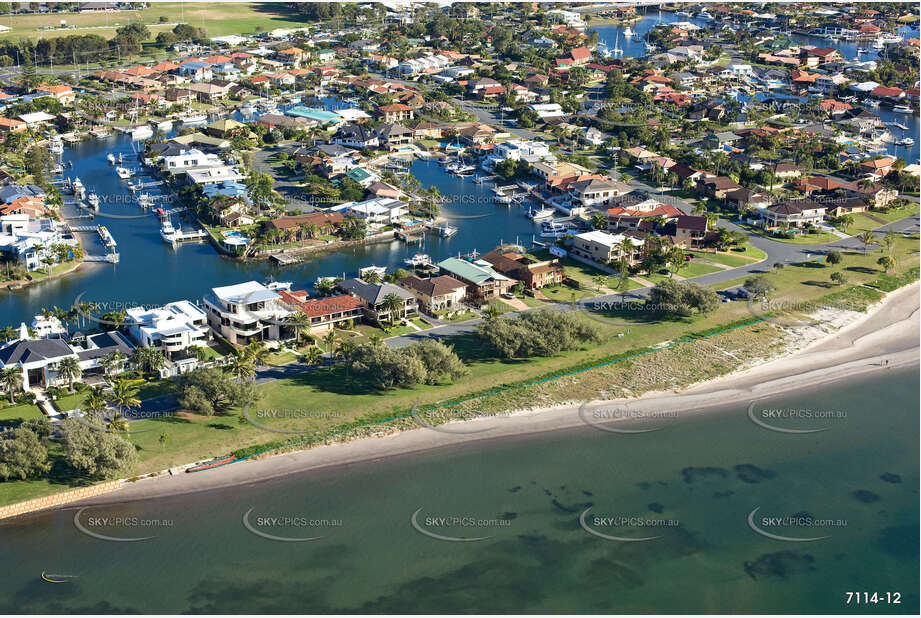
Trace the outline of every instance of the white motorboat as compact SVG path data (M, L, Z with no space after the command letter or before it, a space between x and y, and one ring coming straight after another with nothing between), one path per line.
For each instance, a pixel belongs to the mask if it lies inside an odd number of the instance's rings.
M276 281L272 276L263 284L269 289L275 291L283 290L286 291L290 291L293 285L293 282L287 281Z
M152 137L153 133L152 128L148 125L142 125L131 130L130 133L133 140L139 140L146 139Z
M447 238L452 236L458 232L459 228L450 225L446 223L434 225L432 229L442 238Z
M49 146L49 150L51 154L55 154L58 155L63 154L64 148L63 142L59 139L54 139Z
M150 207L154 205L154 201L153 197L146 193L142 193L142 194L138 196L138 203L142 208L146 208Z
M158 129L164 131L168 131L172 129L173 125L173 120L165 120L163 121L150 121Z
M133 172L127 168L119 166L118 165L115 169L117 175L122 179L127 180L133 176Z
M74 194L78 199L82 199L85 195L85 188L81 181L79 177L76 177L72 183Z
M528 218L537 221L547 219L552 217L556 214L554 209L546 208L542 208L538 210L534 210L533 207L528 213Z
M911 114L913 110L910 106L904 105L898 105L892 108L893 113L907 114Z
M112 249L116 248L116 243L110 232L109 232L105 226L100 226L98 229L98 233L103 243L107 248Z
M191 114L181 117L180 119L183 125L189 126L190 125L198 125L206 123L208 119L206 114Z
M116 163L116 159L114 155L112 153L108 153L106 158L109 163L109 164L113 165Z
M176 241L176 231L174 227L168 218L162 222L160 232L161 237L164 242L172 244Z
M629 27L631 26L627 26L623 31L623 33L625 37L625 39L628 38L632 37L634 35L634 31Z
M100 200L98 196L95 192L90 192L87 197L87 201L93 210L98 210L99 206Z
M432 261L429 255L425 254L418 253L409 258L404 259L404 264L405 264L414 268L417 267L428 266L432 264Z
M600 41L596 45L595 51L603 58L610 58L612 54L610 50L606 44Z

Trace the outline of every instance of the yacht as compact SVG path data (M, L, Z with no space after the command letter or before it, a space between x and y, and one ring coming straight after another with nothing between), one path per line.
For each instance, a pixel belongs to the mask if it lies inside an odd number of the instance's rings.
M432 261L429 255L425 254L418 253L409 258L404 259L404 264L413 267L427 266L432 264Z
M528 218L537 221L550 218L555 215L555 210L548 208L542 208L538 210L534 210L533 207L528 213Z
M100 201L98 195L94 192L91 191L87 197L87 201L93 210L98 210Z
M596 45L595 51L603 58L610 58L612 54L610 50L605 43L599 41Z
M153 197L146 193L142 193L142 194L138 196L138 202L139 206L143 208L147 208L153 205L154 201Z
M711 15L705 10L703 10L697 15L697 19L699 19L705 21L712 21L713 19Z
M287 281L276 281L273 277L269 277L264 284L266 288L275 291L283 290L290 291L293 285L293 282Z
M907 146L911 146L915 143L913 139L909 137L905 137L898 141L896 143L900 145Z
M63 154L64 148L63 142L59 139L53 139L49 145L49 149L50 153L58 155Z
M116 247L116 243L114 239L110 233L105 226L101 226L98 228L98 232L104 245L108 248L113 249Z
M119 166L118 165L115 169L117 175L122 179L127 180L133 176L133 172L127 168Z
M880 104L877 100L871 99L864 102L867 107L874 108L878 108Z
M676 16L683 17L690 17L690 13L685 11L678 11L674 13Z
M106 158L109 163L109 164L113 165L116 163L116 159L114 155L112 153L108 153Z
M162 223L160 233L161 237L164 242L172 244L176 241L176 231L174 227L171 223L167 217Z
M142 125L131 130L130 133L133 140L139 140L146 139L152 137L153 133L152 128L148 125Z
M913 111L911 107L906 105L895 105L892 110L894 113L907 114L911 114Z
M172 129L173 125L173 120L166 120L164 121L151 121L151 123L155 125L157 129L164 131L168 131Z
M72 184L75 196L79 199L83 198L85 194L85 188L80 179L76 176Z
M858 56L864 54L868 53L870 51L867 49L862 47L858 47L856 51L856 52Z
M191 114L179 118L183 125L189 126L190 125L196 125L203 124L207 122L207 115L203 114Z
M623 56L624 51L619 45L619 33L616 34L614 46L611 51L613 56Z
M445 170L449 173L460 176L465 175L473 175L476 171L476 167L472 165L466 164L459 160L458 161L447 166Z
M629 27L631 26L627 26L623 31L623 33L625 37L625 39L628 38L632 37L634 35L634 31Z

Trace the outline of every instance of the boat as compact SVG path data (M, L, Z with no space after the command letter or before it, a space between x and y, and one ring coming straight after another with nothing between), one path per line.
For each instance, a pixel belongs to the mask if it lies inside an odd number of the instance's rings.
M117 157L117 161L120 165L123 161L123 157L122 153L119 153Z
M514 199L510 196L506 195L498 195L494 197L495 201L502 204L511 204Z
M64 149L63 142L59 139L54 139L49 146L49 150L51 154L63 154Z
M869 52L869 50L865 48L859 47L858 47L856 51L856 54L859 55L865 54Z
M158 129L164 131L168 131L172 129L173 125L173 121L171 120L159 121L155 121L151 120L150 122Z
M152 128L148 125L142 125L135 128L130 131L130 134L133 140L139 140L146 139L152 137L153 133Z
M115 169L117 175L122 179L127 180L133 176L133 172L127 168L119 166L118 165Z
M623 31L623 33L625 37L625 39L633 36L634 35L634 31L629 27L631 26L627 26Z
M865 106L872 108L878 108L880 104L877 100L870 99L865 102Z
M619 31L615 38L615 42L614 46L611 50L613 56L622 56L624 52L622 48L619 47Z
M595 51L603 58L610 58L612 54L610 50L604 42L599 41L596 45Z
M449 173L460 176L473 175L476 171L476 166L460 163L449 165L446 169Z
M704 21L712 21L713 17L705 10L703 10L697 15L697 19Z
M543 223L540 235L541 238L551 238L556 239L561 238L567 235L574 235L578 233L578 231L563 224L555 222L548 222Z
M87 197L87 201L94 211L99 209L100 199L96 193L91 191Z
M139 206L143 208L147 208L154 205L154 201L153 197L146 193L143 193L137 197Z
M283 290L286 291L290 291L293 285L293 282L287 281L278 281L273 278L275 277L269 277L264 284L266 288L275 291Z
M898 141L897 144L905 146L910 146L914 145L915 141L911 138L909 137L905 137Z
M548 208L542 208L538 210L534 210L533 207L528 213L528 218L536 221L545 219L553 217L555 214L555 210Z
M96 129L90 131L90 133L94 138L99 139L105 139L110 137L110 133L104 128Z
M443 238L447 238L453 236L460 229L445 223L444 223L433 226L432 230L433 229L439 236Z
M894 113L907 114L911 114L913 111L911 107L906 105L895 105L892 110Z
M160 234L162 239L166 242L171 244L176 241L176 231L174 227L168 218L162 222L161 227Z
M180 118L181 123L186 126L191 125L197 125L206 123L208 119L206 114L190 114Z
M676 16L683 17L690 17L690 13L685 11L678 11L674 13Z
M79 177L76 177L72 183L74 194L78 199L83 199L85 192L85 188L81 181Z
M429 255L425 254L417 253L410 258L403 259L405 264L414 268L419 267L432 265L432 261Z
M116 159L114 155L112 153L108 153L106 158L109 163L113 165L116 163Z
M105 226L99 226L98 233L104 245L112 250L116 247L116 243L114 239L110 233Z

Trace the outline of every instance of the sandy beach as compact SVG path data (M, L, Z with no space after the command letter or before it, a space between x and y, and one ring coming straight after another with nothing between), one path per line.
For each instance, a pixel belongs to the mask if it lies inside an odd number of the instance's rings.
M493 440L587 425L580 410L596 410L603 407L626 409L638 416L705 413L729 404L737 408L755 401L861 375L919 365L919 291L921 285L917 282L887 295L885 299L831 333L812 333L812 337L801 337L805 344L797 350L774 360L674 392L648 393L639 398L592 402L579 406L561 406L440 425L437 431L424 428L318 447L308 450L281 454L254 461L247 461L193 474L178 473L139 480L114 493L73 504L107 504L148 499L258 482L271 478L327 467L351 464L483 440Z

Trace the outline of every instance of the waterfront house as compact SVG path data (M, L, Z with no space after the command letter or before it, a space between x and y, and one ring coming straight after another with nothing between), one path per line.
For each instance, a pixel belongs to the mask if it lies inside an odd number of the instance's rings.
M291 312L281 301L278 293L255 281L214 288L202 299L209 324L213 331L235 345L246 345L253 341L288 339L291 335L290 330L284 326L284 320Z
M623 252L624 240L628 238L633 248L626 256L631 264L638 262L641 258L640 250L644 241L621 234L613 234L599 230L594 230L573 236L573 245L569 253L573 257L601 265L608 265L613 261L621 259Z
M425 279L413 275L400 280L400 285L416 296L421 306L429 313L457 310L461 305L466 294L467 284L447 275L441 275Z
M205 347L211 335L206 313L199 307L185 300L170 303L158 308L146 309L142 306L126 309L125 325L131 338L140 346L154 348L162 352L165 358L171 361L190 357L189 348L194 346Z
M334 211L315 211L308 213L285 216L264 222L265 229L285 231L298 228L302 226L310 227L316 225L320 235L330 235L334 233L338 227L344 221L344 217L342 213Z
M376 126L376 131L380 146L388 148L391 150L397 150L412 143L414 134L413 130L398 124L386 123Z
M340 127L330 140L334 144L362 149L377 149L381 144L379 134L372 128L359 124L349 124Z
M365 315L376 322L394 321L418 312L418 305L416 297L404 288L390 283L368 283L359 278L351 278L338 283L338 288L361 301ZM392 316L386 300L393 294L402 301L402 307Z
M443 274L449 275L465 283L467 287L467 295L474 300L484 300L495 298L507 292L514 284L514 280L496 271L489 262L483 260L471 261L464 259L451 257L444 260L437 264Z
M79 365L82 371L81 379L85 382L98 381L106 377L106 369L102 359L116 351L126 358L130 357L135 347L127 337L117 330L112 330L86 336L82 343L82 348L72 345L71 349L76 353Z
M576 181L568 184L568 193L573 203L584 208L590 208L604 206L613 202L615 198L631 192L632 187L622 182L600 176L594 175L588 179Z
M546 286L562 283L565 276L562 267L556 259L546 260L537 260L512 252L503 252L497 249L482 256L482 259L490 263L496 271L522 282L528 290L540 289Z
M407 214L407 204L399 200L387 198L374 198L364 201L345 205L345 210L349 214L365 220L369 225L376 226L390 225L397 222Z
M312 334L320 334L333 329L336 324L350 321L354 322L360 320L363 314L363 303L359 298L346 294L329 297L310 299L304 290L293 291L279 290L280 299L292 310L303 312L309 322L309 326L302 331Z
M57 338L39 339L30 339L25 324L20 326L20 338L9 343L0 348L0 368L20 368L22 372L22 389L28 391L32 386L41 387L60 385L67 383L57 374L57 366L64 358L77 358L77 353L62 339Z
M806 199L804 200L791 200L772 205L759 212L763 222L763 226L767 228L800 228L807 224L816 225L822 222L826 213L826 205Z

